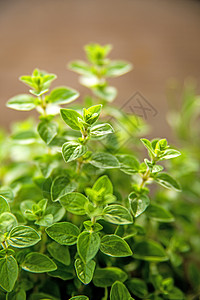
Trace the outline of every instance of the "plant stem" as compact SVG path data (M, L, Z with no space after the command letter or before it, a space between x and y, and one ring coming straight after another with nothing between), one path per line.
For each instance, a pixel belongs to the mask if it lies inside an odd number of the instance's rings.
M43 252L44 254L46 250L47 236L47 235L44 229L42 227L41 233L42 231L42 235L41 244L40 251L39 252L43 254Z

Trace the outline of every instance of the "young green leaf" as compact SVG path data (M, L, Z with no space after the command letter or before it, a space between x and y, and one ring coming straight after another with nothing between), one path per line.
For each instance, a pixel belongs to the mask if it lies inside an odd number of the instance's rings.
M84 155L87 151L87 147L84 145L79 144L81 143L71 142L66 142L62 147L62 151L63 157L66 163L70 162L77 159L78 158Z
M176 190L174 191L179 191L180 193L181 189L179 185L176 181L176 180L166 173L158 173L154 178L155 181L166 188Z
M59 222L61 223L56 223L46 228L46 233L54 240L58 243L62 245L72 245L76 243L79 235L80 231L78 227L68 222Z
M70 260L71 262L68 246L61 245L55 242L53 242L47 245L47 247L48 251L54 259L55 259L63 264L67 266L70 265Z
M27 254L22 264L22 269L29 272L36 273L41 273L53 271L57 269L57 267L55 263L46 255L40 253L34 252L30 252L32 253Z
M47 98L48 102L55 104L64 105L62 104L67 104L72 102L78 98L79 94L78 92L70 88L66 87L58 87L54 89L50 93Z
M65 176L57 176L53 181L51 188L51 197L52 201L56 201L58 200L64 195L71 192L76 188L76 184L70 181L69 177Z
M147 261L155 261L160 262L168 260L168 257L163 248L160 244L152 240L148 240L144 241L141 241L136 243L133 248L134 252L134 255L133 255L135 258Z
M142 195L138 196L134 193L136 192L133 192L128 196L131 209L134 216L134 217L138 217L140 215L146 210L150 203L150 200L148 196L146 195Z
M93 74L91 68L91 66L90 66L86 63L85 62L80 60L75 60L77 61L70 62L68 66L71 70L76 72L81 75L87 75L85 76L91 75Z
M101 85L94 87L92 90L96 96L103 100L106 100L107 102L111 102L115 99L117 95L117 91L115 87L109 86L99 86Z
M103 229L103 226L100 224L96 222L94 224L92 221L88 220L89 221L84 221L83 224L86 230L89 231L99 232L100 231Z
M102 124L99 124L95 126L93 126L90 132L91 138L100 138L105 137L109 134L114 133L114 129L113 128L110 124L106 123Z
M4 233L9 232L13 227L17 226L18 222L16 218L12 213L8 212L5 212L0 215L0 231L2 231Z
M84 121L91 126L93 124L97 121L99 117L101 112L102 106L100 103L99 105L95 105L90 107L87 109L85 109L84 107L83 112Z
M68 211L74 214L79 215L84 215L86 214L85 207L89 204L89 200L82 194L81 193L73 192L74 193L69 193L61 197L60 200L61 205Z
M154 150L151 143L148 139L143 138L139 140L141 140L141 141L148 151L150 155L150 157L155 156Z
M125 300L125 299L129 300L131 296L128 290L125 285L121 282L119 281L117 281L112 285L110 295L110 300Z
M148 292L147 286L145 282L145 281L142 280L138 278L131 278L131 279L127 281L127 286L129 290L130 290L132 294L140 298L147 298Z
M100 238L98 233L94 232L83 232L79 235L77 243L77 248L79 255L85 264L86 264L91 260L94 258L98 251L100 246Z
M98 287L103 287L103 288L111 286L116 281L124 282L127 278L128 276L124 271L119 268L115 267L109 267L105 268L97 268L95 271L93 281L94 285Z
M81 282L85 284L89 284L91 281L93 277L94 272L96 264L94 260L90 260L89 262L85 263L80 259L78 257L75 262L75 268L77 276Z
M115 168L119 168L120 166L118 161L116 157L109 153L98 152L93 155L92 156L91 161L90 159L90 164L91 164L98 168L108 169Z
M44 120L40 122L37 129L40 136L44 142L48 145L54 138L57 135L58 127L56 123L45 120Z
M12 202L14 199L14 195L12 189L8 187L0 187L0 195L8 202Z
M173 149L169 149L165 150L160 159L161 160L165 160L174 158L179 156L182 154L178 151Z
M1 214L5 212L9 212L10 210L9 205L4 197L0 196L0 214Z
M13 247L20 248L24 248L32 246L39 242L41 239L40 235L38 234L36 230L28 226L20 225L15 227L14 227L9 234L8 239L9 244Z
M118 155L116 156L118 160L120 163L120 170L129 175L131 175L138 172L139 168L139 162L134 156L130 155L129 155L123 154L125 155Z
M121 225L129 224L133 223L133 220L131 215L127 208L124 207L120 205L116 205L114 204L112 205L106 206L103 211L103 218L107 221L114 224Z
M111 61L106 67L106 76L109 77L115 77L120 76L127 73L128 72L132 69L132 65L130 63L123 61Z
M35 108L36 106L36 102L35 98L27 94L23 94L12 97L9 101L8 101L6 105L10 108L12 109L24 111L29 111Z
M0 287L4 289L5 291L10 292L13 290L14 286L18 276L18 266L16 261L14 257L10 255L3 258L0 258Z
M158 205L154 204L152 204L147 208L146 213L148 216L150 218L157 221L162 222L172 222L174 221L174 217L173 216L170 212L166 210L162 207Z
M82 120L82 116L77 112L75 110L69 109L61 109L60 111L62 118L68 126L75 130L80 130L82 127L80 122L79 119Z
M101 243L100 249L104 254L115 257L122 257L131 256L132 254L132 252L129 246L125 240L118 236L113 234L114 235L106 235L102 238Z
M97 181L94 184L92 188L94 191L98 192L99 195L104 196L107 194L112 194L113 192L113 186L110 180L107 175L105 175L100 177L99 177Z

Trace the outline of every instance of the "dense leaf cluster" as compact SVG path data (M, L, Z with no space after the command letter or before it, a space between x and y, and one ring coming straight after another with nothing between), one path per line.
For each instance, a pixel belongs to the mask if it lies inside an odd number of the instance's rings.
M19 79L31 88L30 93L16 96L8 100L7 107L18 110L30 110L35 109L40 113L38 125L32 119L15 124L11 136L6 139L2 133L1 137L0 194L0 299L37 300L56 300L60 299L81 300L131 300L135 299L174 300L186 299L187 287L181 288L186 268L183 257L190 247L184 240L182 222L176 223L176 217L180 218L178 201L181 188L172 175L180 168L174 164L176 171L168 165L169 173L164 171L164 161L176 161L176 157L180 156L180 152L170 147L165 139L154 139L150 141L144 138L139 141L137 134L133 129L132 145L128 147L119 143L125 132L116 132L114 120L122 123L124 128L130 127L133 116L127 116L120 110L109 104L116 97L116 89L108 84L108 78L123 75L131 69L131 65L123 61L113 61L106 57L111 49L111 45L101 46L95 43L85 46L88 62L76 61L70 63L70 68L81 75L80 82L90 88L94 96L86 97L83 110L79 104L70 108L59 107L70 103L78 98L79 93L71 88L62 86L50 90L50 86L56 75L35 69L31 76L23 76ZM195 262L188 260L189 270L188 276L197 276L196 280L200 280ZM166 188L166 192L160 189L152 195L148 187L151 183ZM143 162L139 162L142 143L148 152L148 156ZM140 131L142 135L144 129L141 125Z

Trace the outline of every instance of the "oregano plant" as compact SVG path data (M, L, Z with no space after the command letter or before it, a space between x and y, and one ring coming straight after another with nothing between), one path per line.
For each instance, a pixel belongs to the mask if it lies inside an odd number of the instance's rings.
M0 299L37 300L86 300L187 299L178 280L177 271L170 262L172 247L168 242L172 229L176 227L176 212L171 208L170 194L175 200L181 189L173 174L169 161L178 159L181 153L169 145L165 138L149 140L133 132L132 145L120 144L120 134L116 130L116 120L125 128L131 125L127 120L135 116L125 115L120 109L108 104L116 98L117 89L109 85L108 78L122 75L130 71L132 67L130 63L120 60L111 60L108 56L111 50L111 45L90 44L85 47L87 62L77 60L69 64L70 69L81 75L80 82L91 90L91 94L83 99L83 104L70 104L79 97L79 93L71 88L63 86L51 89L51 83L56 79L56 75L37 69L30 75L23 76L19 79L30 88L29 93L15 96L6 103L10 109L27 111L36 109L39 114L38 121L31 119L15 123L8 138L1 132L0 173ZM163 201L158 198L164 188L168 191L169 199Z

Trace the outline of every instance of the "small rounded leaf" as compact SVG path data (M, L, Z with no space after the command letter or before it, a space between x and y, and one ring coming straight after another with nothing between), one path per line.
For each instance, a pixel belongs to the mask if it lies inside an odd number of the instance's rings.
M131 256L132 254L132 252L127 242L120 237L116 235L107 235L102 238L101 243L100 249L104 254L115 257L122 257Z
M103 213L103 218L107 221L114 224L120 225L124 225L133 223L133 220L131 215L127 208L124 207L120 205L118 205L112 204L114 205L110 205L104 208Z
M22 94L13 97L6 103L7 107L17 110L25 111L29 111L35 108L36 106L35 102L35 98L27 94Z
M8 239L9 244L14 247L19 248L24 248L32 246L39 242L41 239L40 235L38 234L36 230L28 226L21 225L13 228L10 233Z
M18 276L18 266L16 261L14 257L10 255L3 258L0 258L0 287L1 287L8 292L11 292L13 289Z
M72 245L76 243L77 241L78 236L80 232L80 231L78 227L68 222L59 222L61 223L56 223L52 225L47 228L46 229L47 234L54 240L58 243L62 245Z
M22 264L22 269L33 273L41 273L53 271L57 269L57 267L55 263L46 255L40 253L34 252L32 252L27 255L26 256Z
M90 260L94 258L98 251L100 246L100 238L98 233L94 232L82 232L79 236L78 238L77 245L78 252L80 256L84 263L88 263Z

